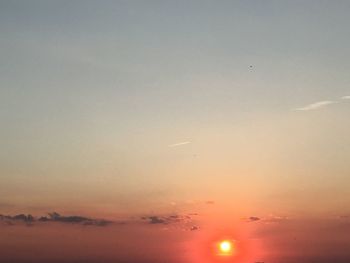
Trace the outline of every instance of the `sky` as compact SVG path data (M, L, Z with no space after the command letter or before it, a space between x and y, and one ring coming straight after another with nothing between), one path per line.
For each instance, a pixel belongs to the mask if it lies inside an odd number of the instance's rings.
M238 262L349 262L350 204L349 178L350 144L350 80L348 72L350 61L350 1L271 1L151 1L0 1L0 215L0 227L7 238L0 240L0 256L8 261L24 263L118 262L122 263L175 262L193 263ZM237 254L223 259L210 249L212 244L225 237L237 245ZM56 218L48 216L45 222L39 219L54 211L62 215ZM35 218L14 218L19 214L31 214ZM42 251L43 246L46 252L40 256L34 251Z

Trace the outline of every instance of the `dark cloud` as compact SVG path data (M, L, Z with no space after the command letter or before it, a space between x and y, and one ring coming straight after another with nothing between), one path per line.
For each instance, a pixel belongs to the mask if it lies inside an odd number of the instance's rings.
M68 216L63 216L56 212L52 212L54 213L49 213L48 216L44 216L37 218L36 218L29 214L27 215L23 214L19 214L14 216L6 215L0 215L0 220L6 222L6 223L23 222L27 223L40 222L57 222L87 225L104 226L108 225L114 222L103 219L94 219L76 215Z
M259 221L260 219L261 218L254 216L249 217L248 219L250 222Z
M174 225L183 230L188 230L190 231L199 230L199 227L195 225L194 224L193 220L193 216L198 214L187 214L183 215L173 214L172 215L154 216L156 215L149 216L145 216L141 217L142 220L147 221L148 224L153 224L170 225Z
M194 231L199 230L199 227L197 226L191 226L190 229L190 231Z
M62 215L56 212L52 212L44 216L35 217L29 214L5 215L0 215L0 221L7 225L16 225L16 223L26 223L27 225L31 225L45 223L56 223L71 224L89 226L107 226L112 224L119 225L123 225L133 223L138 223L133 219L128 219L121 221L112 221L104 219L99 219L91 218L79 215ZM178 214L162 215L156 215L144 216L140 219L150 225L174 225L175 228L192 231L200 229L195 223L193 218L199 214L193 213L191 214L186 214L182 215ZM138 221L141 217L136 217Z
M241 219L249 223L250 222L256 222L261 220L261 218L256 216L249 216L251 217L243 218Z
M149 218L148 216L149 223L152 224L163 224L168 223L163 219L162 219L157 216L150 216Z
M141 217L142 220L146 220L151 224L169 224L173 223L186 222L191 220L193 218L189 215L170 215L166 216L145 216Z
M28 214L28 215L23 214L19 214L14 216L6 215L1 215L0 213L0 220L3 221L9 222L14 221L20 221L28 223L35 221L35 219L32 215Z
M270 216L261 218L256 216L251 216L247 218L243 218L244 221L249 222L256 222L260 221L266 223L280 223L289 220L289 218L284 216L276 216L272 215Z

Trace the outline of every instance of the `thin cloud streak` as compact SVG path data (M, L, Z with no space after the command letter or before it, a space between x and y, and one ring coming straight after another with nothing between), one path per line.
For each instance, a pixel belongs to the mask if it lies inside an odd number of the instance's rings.
M305 111L314 110L328 106L334 104L341 102L341 100L350 100L350 95L345 95L341 97L340 96L340 100L330 100L320 101L307 105L303 107L292 109L295 111Z
M293 110L297 111L304 111L315 110L332 104L339 103L336 101L331 101L325 100L327 101L321 101L310 104L303 107L297 108Z
M168 145L168 147L176 147L189 144L192 142L188 141L184 141L186 142L181 142L173 144Z

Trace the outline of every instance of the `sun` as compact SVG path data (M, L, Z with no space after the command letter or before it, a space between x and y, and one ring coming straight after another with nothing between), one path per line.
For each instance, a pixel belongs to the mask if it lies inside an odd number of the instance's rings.
M223 255L228 255L232 254L233 247L232 242L231 242L228 240L224 240L220 242L219 245L220 254Z
M231 243L228 241L222 241L220 244L220 250L223 252L229 252L231 249Z

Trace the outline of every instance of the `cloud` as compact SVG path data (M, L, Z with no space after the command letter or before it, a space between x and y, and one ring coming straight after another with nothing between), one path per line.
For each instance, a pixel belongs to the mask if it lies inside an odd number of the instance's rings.
M243 218L243 220L249 223L250 222L256 222L260 221L266 223L280 223L289 220L289 218L285 216L281 216L269 215L269 216L261 218L262 217L252 216L251 216L247 218Z
M149 223L152 224L165 224L166 222L165 220L160 218L157 216L150 216L149 218L148 216Z
M325 100L326 101L321 101L310 104L303 107L297 108L293 110L297 111L305 111L314 110L333 104L338 103L337 101L333 101Z
M21 223L30 226L37 224L46 224L55 223L70 224L88 226L107 226L112 224L115 225L123 225L127 224L136 223L140 223L140 218L143 222L146 221L150 225L167 225L167 227L172 228L191 231L197 230L200 228L194 224L194 217L198 215L197 213L186 214L154 215L139 217L136 218L137 221L135 222L135 218L131 218L123 220L117 221L112 221L104 219L98 219L86 217L78 215L72 215L64 216L56 212L52 212L44 216L35 217L29 214L5 215L0 214L0 224L11 225L17 225Z
M194 225L194 227L193 225L190 229L190 231L194 231L199 230L199 227Z
M35 221L34 217L33 216L29 214L27 215L23 214L19 214L14 216L6 215L1 215L0 213L0 220L3 221L20 221L28 223Z
M49 213L49 218L45 217L43 217L39 218L39 221L46 221L44 222L51 221L69 223L79 224L88 225L105 226L112 223L112 221L110 221L103 219L96 219L88 218L81 216L74 215L72 216L62 216L59 214L55 212L51 213Z
M180 142L173 144L168 145L168 147L175 147L184 145L192 143L189 141L183 141L185 142Z
M346 95L341 97L340 96L340 100L328 100L320 101L307 105L303 107L292 109L295 111L305 111L314 110L328 106L334 104L341 102L341 100L350 100L350 95Z
M101 226L105 226L113 223L114 222L103 219L97 219L89 218L81 216L74 215L72 216L62 216L56 212L52 212L54 213L49 213L48 216L44 216L37 218L36 218L29 214L27 215L23 214L19 214L14 216L6 215L0 215L0 221L4 221L6 223L22 222L24 222L28 224L30 223L39 222L58 222L75 224L90 225Z
M270 216L266 218L265 217L263 221L267 223L279 223L284 222L290 219L286 216L282 216L270 215Z
M174 227L175 228L183 230L187 230L192 231L199 230L199 226L198 226L194 224L193 215L198 215L194 213L195 214L189 214L181 215L175 214L171 215L155 216L156 215L149 216L145 216L141 217L141 219L147 221L148 224L154 225L158 224L163 225L173 225Z
M241 219L244 220L244 221L249 223L250 222L254 222L259 221L262 219L260 217L254 216L249 216L251 217L243 218Z
M146 220L150 223L148 224L168 224L180 222L183 222L191 219L191 216L187 215L184 216L180 215L171 215L169 216L151 216L141 217L142 220Z
M261 218L254 216L249 217L248 219L250 222L259 221L260 219Z

